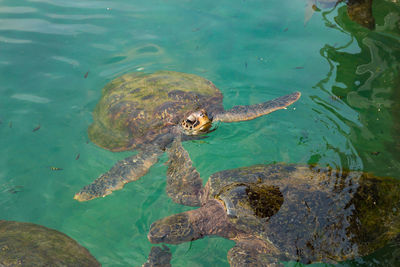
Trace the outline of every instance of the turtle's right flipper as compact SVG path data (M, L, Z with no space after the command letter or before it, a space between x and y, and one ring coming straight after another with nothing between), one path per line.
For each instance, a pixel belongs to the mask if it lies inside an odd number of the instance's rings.
M162 150L157 147L153 147L153 148L142 151L138 154L119 161L107 172L103 174L92 183L82 188L79 192L75 194L74 199L81 201L87 201L99 197L103 197L110 194L116 190L122 189L125 184L136 180L145 175L152 165L153 165L157 162L159 157L163 152Z
M235 106L231 109L215 115L213 121L230 122L234 122L251 120L278 110L283 109L297 101L300 98L301 94L300 92L295 92L288 95L282 96L272 100L263 103L245 106L239 105L240 106Z
M168 247L164 245L163 244L162 248L156 246L152 247L148 258L147 262L142 265L142 267L171 267L170 261L171 261L172 256L170 251Z
M166 149L169 157L169 164L167 172L167 184L166 188L167 194L174 202L189 206L199 206L201 205L199 197L200 191L202 187L202 180L196 169L192 166L192 162L188 153L183 147L180 140L176 139L169 148Z

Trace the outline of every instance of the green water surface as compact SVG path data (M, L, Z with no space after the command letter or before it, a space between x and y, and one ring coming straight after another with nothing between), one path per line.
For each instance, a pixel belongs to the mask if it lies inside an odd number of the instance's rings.
M215 171L261 163L284 162L329 165L336 168L371 171L377 175L400 177L400 5L397 1L374 0L373 8L376 24L374 32L364 28L348 19L345 3L317 13L304 25L305 0L280 1L276 0L201 1L191 0L102 1L92 0L0 0L0 219L34 222L64 232L86 247L105 266L139 266L145 262L151 246L146 237L151 223L165 216L191 209L172 202L165 194L166 154L143 178L104 198L82 203L73 200L74 194L131 152L113 153L100 148L88 141L87 128L92 120L91 113L101 95L101 88L112 79L127 72L142 71L171 70L197 74L214 82L224 95L224 107L253 104L296 91L302 91L302 98L291 107L251 121L222 125L205 140L184 143L204 181ZM173 266L229 266L225 254L235 243L222 238L208 238L171 247ZM393 263L396 256L396 248L389 246L372 255L343 264L343 266L382 266ZM288 262L286 266L300 266Z

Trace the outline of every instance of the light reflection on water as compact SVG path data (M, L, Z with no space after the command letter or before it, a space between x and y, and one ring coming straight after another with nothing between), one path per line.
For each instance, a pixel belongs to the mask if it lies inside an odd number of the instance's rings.
M400 177L399 152L399 36L398 24L400 13L398 4L382 0L375 1L373 8L377 25L375 31L370 31L350 21L343 4L329 11L315 12L304 27L304 1L221 1L171 1L76 1L36 0L22 1L2 0L0 10L0 148L0 204L0 218L4 219L35 222L65 232L90 250L104 266L139 265L145 261L151 246L146 237L150 224L159 218L189 209L171 202L165 194L165 155L144 178L105 198L86 203L78 203L72 199L75 192L109 168L118 160L128 156L130 152L114 153L103 150L88 141L86 130L92 119L91 112L100 97L101 88L110 80L124 73L141 70L148 72L164 69L198 74L214 82L224 95L224 106L228 108L240 104L252 104L298 90L302 92L302 98L294 107L251 121L235 124L223 124L204 141L185 142L185 145L204 181L215 171L255 164L276 162L315 163L339 168L371 171L378 175ZM227 266L226 253L234 243L218 238L207 238L188 244L172 247L174 266ZM375 259L383 261L392 248L386 248L381 252L365 259L363 265L372 266ZM62 171L51 171L50 166L61 167ZM40 123L41 129L32 132Z

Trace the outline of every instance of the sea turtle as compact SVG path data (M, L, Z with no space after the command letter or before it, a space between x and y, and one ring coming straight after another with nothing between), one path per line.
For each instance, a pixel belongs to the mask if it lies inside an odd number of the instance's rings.
M87 249L78 244L75 240L60 232L46 227L31 223L0 220L0 266L4 267L15 266L37 267L38 266L86 266L90 267L101 266L99 262L91 255Z
M336 171L331 168L297 164L280 164L258 165L223 171L212 174L204 187L197 171L192 165L188 154L179 142L174 142L169 150L171 160L167 172L167 192L175 202L191 206L201 206L200 208L177 214L158 220L151 225L148 235L149 240L153 243L177 244L195 240L212 234L233 240L237 243L228 253L228 260L231 266L282 266L281 261L297 261L308 264L314 262L335 263L368 254L397 238L400 232L400 181L392 178L375 177L371 174L355 171Z
M215 121L232 122L250 120L277 110L285 108L298 100L301 94L297 92L263 103L247 106L236 106L229 110L225 111L222 102L223 96L213 83L196 75L170 71L159 71L152 74L130 73L117 78L104 87L101 98L93 113L93 121L88 130L89 138L99 146L112 151L120 151L138 149L139 153L118 162L107 172L103 174L92 183L84 187L73 198L77 200L86 201L98 197L106 196L116 190L120 189L127 183L138 179L145 174L152 165L156 163L159 157L170 143L178 137L183 140L196 138L200 135L211 131L212 125Z
M307 0L305 12L304 24L306 24L311 18L315 10L316 11L320 11L320 8L324 9L336 7L340 2L346 2L347 6L347 13L350 19L355 22L362 26L371 30L375 29L375 21L372 12L372 0Z

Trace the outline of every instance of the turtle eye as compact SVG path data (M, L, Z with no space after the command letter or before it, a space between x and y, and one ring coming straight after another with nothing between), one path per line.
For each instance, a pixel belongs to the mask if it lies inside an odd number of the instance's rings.
M191 115L186 118L186 122L193 124L196 120L195 116L192 115L194 114Z

